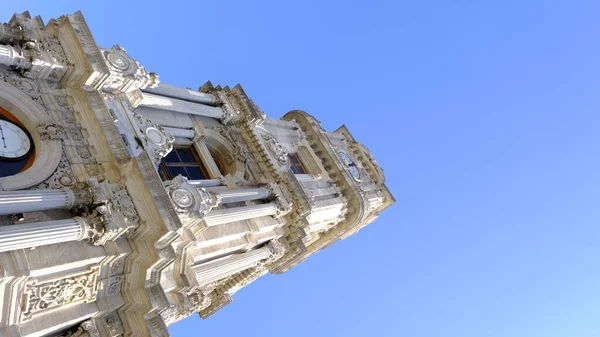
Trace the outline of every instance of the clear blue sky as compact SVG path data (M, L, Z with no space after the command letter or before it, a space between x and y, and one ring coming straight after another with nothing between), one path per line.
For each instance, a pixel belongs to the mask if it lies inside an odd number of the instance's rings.
M82 9L98 44L108 47L118 43L166 83L197 88L207 80L221 85L242 83L247 93L268 115L277 117L292 109L302 109L318 117L330 131L345 123L357 139L366 144L386 171L387 183L398 202L375 222L348 240L336 244L283 275L269 275L236 294L234 302L204 322L195 316L171 327L172 336L282 336L533 337L598 337L600 333L600 136L599 1L257 1L73 1L6 1L2 5L3 22L14 12L28 10L47 19Z

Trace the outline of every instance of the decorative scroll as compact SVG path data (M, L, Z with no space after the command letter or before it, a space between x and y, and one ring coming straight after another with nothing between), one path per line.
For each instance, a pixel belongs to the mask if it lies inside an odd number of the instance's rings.
M61 307L78 303L86 303L95 301L98 288L98 282L100 267L96 266L83 273L64 278L56 279L45 281L31 280L26 283L23 301L23 310L21 318L21 322L29 320L36 314L41 312L48 311Z

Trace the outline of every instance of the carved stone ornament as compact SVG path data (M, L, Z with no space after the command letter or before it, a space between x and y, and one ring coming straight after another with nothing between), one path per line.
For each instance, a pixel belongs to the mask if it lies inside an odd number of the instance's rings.
M45 124L36 126L42 140L61 140L66 138L66 132L64 126L57 123L49 123Z
M274 137L267 133L263 132L259 132L263 143L277 163L278 165L283 166L289 165L288 160L288 154L286 150Z
M81 218L85 225L86 230L85 239L89 242L95 245L105 245L107 241L112 241L121 236L138 227L140 219L132 200L128 194L124 186L104 183L95 186L91 185L87 192L92 196L92 204L102 203L97 206L90 212L84 212Z
M16 44L23 39L23 30L20 26L12 24L6 23L2 23L0 26L0 43L11 45Z
M173 148L173 144L175 140L175 137L165 131L161 125L153 123L151 120L144 119L143 116L133 111L133 114L139 130L139 134L143 140L144 146L154 163L156 167L160 164L160 162Z
M171 200L173 205L177 212L186 214L191 217L196 218L203 218L212 209L220 204L220 194L209 192L202 188L198 188L188 183L187 178L180 175L165 183L165 188Z
M69 161L66 156L63 152L58 166L54 173L44 182L37 185L36 189L58 189L71 186L77 182L72 171Z
M138 225L140 218L135 208L135 206L125 187L121 185L112 185L110 186L112 194L109 201L113 209L117 212L124 216L126 220L130 222L134 225Z
M283 216L291 211L293 207L292 196L284 189L280 188L277 183L269 183L265 186L270 192L271 198L277 207L277 212L274 216L277 218Z
M39 281L35 279L28 281L25 286L21 319L22 322L30 319L36 314L76 303L86 303L95 301L98 289L98 282L100 267L95 266L82 273L68 276L68 277L43 281Z
M210 293L196 293L189 295L189 300L192 306L192 310L195 312L198 312L205 309L210 306L215 297L214 293L212 292L208 292Z
M86 240L95 245L103 245L108 241L114 239L119 234L116 229L111 229L110 226L114 219L111 215L107 206L101 204L89 214L85 213L83 218L86 225Z
M111 335L112 336L116 336L124 332L123 324L119 316L115 313L114 315L107 317L106 322L108 328Z
M118 45L114 45L111 49L103 50L102 54L110 70L110 76L101 89L108 92L129 92L148 87L156 87L159 83L158 75L148 71L135 60L128 55L125 49Z
M285 253L285 246L280 241L276 240L272 240L267 243L267 245L269 249L270 255L267 259L266 263L271 263L280 259Z

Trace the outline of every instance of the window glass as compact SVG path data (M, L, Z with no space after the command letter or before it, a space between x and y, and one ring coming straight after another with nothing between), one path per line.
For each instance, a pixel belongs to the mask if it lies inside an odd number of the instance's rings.
M201 179L206 179L206 178L203 174L198 166L186 166L187 175L188 179L196 180Z
M189 148L177 148L176 150L181 160L181 162L188 163L196 163L197 161L195 157L191 147Z
M172 179L178 175L181 175L191 180L208 179L209 176L204 166L200 160L199 157L192 146L187 147L179 147L172 150L161 162L158 169L158 173L163 181ZM220 165L218 169L222 169Z
M186 173L185 167L181 166L169 166L168 169L171 176L171 177L175 177L180 174L183 176L187 176L187 171Z
M306 174L307 172L301 162L297 155L298 154L289 154L290 164L290 170L295 174Z
M177 151L174 150L170 152L169 153L165 158L164 156L163 161L168 162L180 162L180 160L177 154Z

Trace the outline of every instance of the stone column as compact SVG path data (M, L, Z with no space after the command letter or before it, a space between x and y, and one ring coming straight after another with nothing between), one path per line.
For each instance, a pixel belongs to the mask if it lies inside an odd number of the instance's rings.
M70 218L72 219L38 222L34 223L5 226L0 226L0 252L10 251L19 249L23 249L52 244L71 241L76 241L85 239L87 234L86 223L82 218Z
M188 129L172 127L163 127L164 131L174 136L174 137L189 138L194 138L196 134L196 132L192 129Z
M268 246L264 246L264 247L246 252L246 253L230 255L228 257L208 262L192 267L199 285L202 286L226 277L255 266L262 260L267 259L271 254L270 250Z
M215 107L207 105L185 101L179 99L162 96L144 92L141 106L161 110L203 116L219 119L224 118L224 111L219 107Z
M212 211L206 215L204 219L208 227L244 220L278 214L278 206L274 203L266 203L268 204L263 204L215 210Z
M151 88L146 88L142 90L145 92L184 100L186 101L199 103L214 106L218 104L217 98L213 95L179 87L167 84L160 82L157 87Z
M0 191L0 215L4 215L20 213L44 211L54 209L69 209L73 207L76 202L81 204L82 200L77 200L73 191L66 189L49 189L47 190L30 190L8 191Z
M267 198L270 194L269 190L265 188L245 188L233 190L217 190L213 188L207 188L207 190L211 192L218 193L221 203L222 204L247 201L256 200Z
M31 64L24 55L20 48L7 45L0 45L0 64L14 67L24 69L31 67Z
M223 181L220 179L205 179L203 180L188 180L188 183L196 187L212 187L219 186L223 185Z

